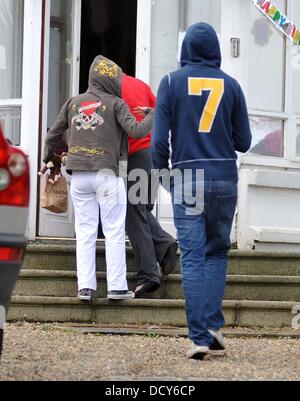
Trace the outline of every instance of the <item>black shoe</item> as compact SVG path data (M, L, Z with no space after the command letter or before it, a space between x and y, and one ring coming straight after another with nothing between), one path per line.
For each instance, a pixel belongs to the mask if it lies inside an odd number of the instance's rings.
M223 336L222 335L221 331L208 330L214 339L214 343L208 348L213 351L224 351L226 348Z
M135 298L140 298L147 293L152 293L159 289L161 284L149 281L147 281L143 283L139 285L138 285L135 291Z
M173 242L169 247L165 255L161 264L162 271L163 275L168 275L172 273L175 270L177 262L177 254L178 246L177 242Z

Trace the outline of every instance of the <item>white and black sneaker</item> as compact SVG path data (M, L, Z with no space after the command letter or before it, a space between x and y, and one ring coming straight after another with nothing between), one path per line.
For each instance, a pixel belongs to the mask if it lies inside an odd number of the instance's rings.
M226 348L224 339L222 334L221 331L208 330L210 334L214 337L214 343L208 348L213 351L225 351Z
M91 289L82 289L78 291L78 298L83 301L91 302L94 298L94 295L95 291Z
M114 290L116 291L109 291L107 294L107 298L111 300L121 300L134 299L135 297L135 296L134 292L126 290L122 291L118 291Z
M205 358L210 352L210 350L208 346L199 346L192 342L186 354L188 358L192 359L201 360L205 359Z

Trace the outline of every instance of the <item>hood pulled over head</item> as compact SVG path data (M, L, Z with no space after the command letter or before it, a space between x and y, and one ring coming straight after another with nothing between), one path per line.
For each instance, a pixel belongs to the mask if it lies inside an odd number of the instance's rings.
M89 79L89 87L88 91L99 91L119 97L121 96L122 70L117 64L103 56L99 55L95 59L90 68Z
M181 52L181 66L183 67L188 64L206 64L219 67L220 69L221 63L221 53L219 41L217 34L213 27L206 23L196 23L189 28L184 39Z

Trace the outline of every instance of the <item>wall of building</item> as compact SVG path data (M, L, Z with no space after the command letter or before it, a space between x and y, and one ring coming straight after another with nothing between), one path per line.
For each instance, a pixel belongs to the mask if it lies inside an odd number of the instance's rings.
M300 99L300 51L279 33L254 6L252 1L238 0L214 1L184 0L138 0L137 76L149 82L156 91L161 78L165 73L178 68L178 52L182 35L190 24L200 20L211 23L219 33L223 55L223 69L241 82L247 98L254 137L253 148L248 155L240 157L241 175L237 221L233 231L233 238L241 249L276 249L297 250L300 243L300 215L298 211L300 196ZM36 239L36 231L38 190L36 174L39 166L39 139L46 134L47 124L43 118L47 110L48 89L51 85L47 79L49 58L49 53L50 27L44 26L45 54L42 60L42 42L43 2L39 0L0 0L0 107L0 112L6 116L6 132L15 143L21 145L29 153L31 164L31 201L29 231L29 239ZM73 0L73 29L71 33L75 36L71 64L70 91L75 94L78 89L79 57L80 40L77 28L80 24L80 0ZM159 218L169 231L174 232L170 199L166 193L161 192L157 210ZM277 0L276 5L285 10L294 22L300 26L300 4L298 0ZM231 38L240 39L240 57L232 57ZM43 67L43 92L41 95L41 67ZM45 0L45 11L50 10L50 0ZM8 12L12 19L5 18Z

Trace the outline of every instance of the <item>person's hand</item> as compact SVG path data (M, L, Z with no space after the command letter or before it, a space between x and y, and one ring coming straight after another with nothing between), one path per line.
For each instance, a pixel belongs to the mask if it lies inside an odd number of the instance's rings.
M48 170L50 170L49 179L48 179L50 184L54 185L59 179L61 175L61 165L62 163L61 156L55 155L52 158L38 173L39 176L42 177L45 175Z
M147 107L137 106L134 110L134 112L144 117L144 115L145 117L147 113L148 115L149 107Z
M68 158L68 153L64 153L66 152L62 153L61 158L61 162L63 166L66 166Z

